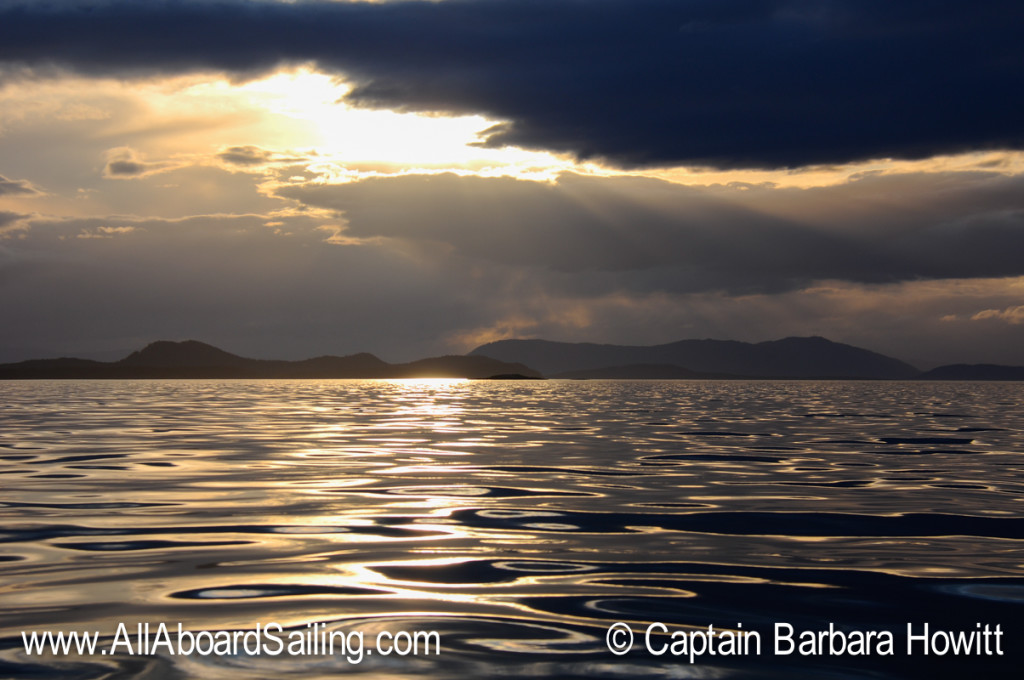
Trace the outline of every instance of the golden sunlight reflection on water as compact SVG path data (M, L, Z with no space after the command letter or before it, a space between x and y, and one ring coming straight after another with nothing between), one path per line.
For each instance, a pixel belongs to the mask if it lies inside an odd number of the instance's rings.
M30 382L0 384L0 459L3 473L0 640L15 640L22 629L94 629L110 637L119 621L173 621L202 630L247 629L259 621L301 627L315 620L336 629L369 631L410 622L445 633L445 657L360 664L324 658L274 659L274 674L307 677L341 672L441 677L490 672L567 675L607 671L603 632L609 623L666 621L678 626L768 626L781 611L806 622L821 618L891 626L911 612L938 620L960 610L968 616L1020 616L1024 574L1022 387L1014 384L621 382L409 380L405 381L276 381ZM240 677L266 667L269 659L196 659L157 655L147 670L205 677ZM43 662L43 674L91 673L95 659ZM0 661L23 671L30 662L12 645L0 645ZM103 662L130 676L133 659L114 655ZM739 662L703 667L710 674L744 671ZM637 675L659 675L654 662L633 669ZM815 667L780 674L814 677Z

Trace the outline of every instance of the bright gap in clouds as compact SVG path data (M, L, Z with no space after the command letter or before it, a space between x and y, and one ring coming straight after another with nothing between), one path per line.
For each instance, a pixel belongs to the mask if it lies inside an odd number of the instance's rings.
M287 139L291 146L313 148L325 161L357 166L391 166L388 170L417 169L446 169L509 174L542 174L568 168L572 163L548 153L511 148L493 149L474 146L481 140L480 133L498 123L479 115L451 116L354 108L344 103L343 98L351 88L328 75L305 68L282 73L238 86L222 81L201 84L190 88L190 94L227 90L245 101L246 105L264 110L276 117L281 139Z

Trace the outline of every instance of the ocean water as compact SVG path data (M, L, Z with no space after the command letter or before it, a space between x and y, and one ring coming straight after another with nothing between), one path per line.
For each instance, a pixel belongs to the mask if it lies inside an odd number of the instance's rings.
M1020 677L1024 628L1024 385L1017 383L573 381L424 381L44 381L0 383L0 677L137 678L367 677L812 678ZM91 653L29 653L22 636L46 632L95 633L99 646ZM852 644L853 631L889 631L893 649L838 653L830 625ZM816 650L775 649L777 623L824 641ZM972 654L937 653L956 631L978 633ZM721 646L729 633L749 647L690 655L702 640ZM760 653L752 651L739 631L759 633ZM929 639L907 649L907 633L922 635L927 624ZM331 655L312 643L329 639L337 645ZM212 647L234 634L234 649Z

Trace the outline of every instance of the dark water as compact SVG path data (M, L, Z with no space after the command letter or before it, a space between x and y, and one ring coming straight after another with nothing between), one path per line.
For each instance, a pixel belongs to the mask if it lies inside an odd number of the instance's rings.
M0 677L74 677L207 678L372 676L377 677L797 677L814 678L1019 677L1024 636L1024 385L979 383L795 382L143 381L105 382L0 382ZM274 622L285 636L323 622L325 632L362 633L368 650L380 631L437 631L440 654L353 654L139 653L28 655L22 645L22 631L96 631L107 648L123 622L135 641L136 625L162 623L192 631L245 631ZM775 655L772 630L779 621L801 630L892 631L893 655ZM652 656L644 646L644 630L656 621L667 631L752 630L762 633L761 655ZM1003 655L906 654L906 625L949 631L1001 626ZM635 631L635 647L622 657L607 651L606 630L618 621Z

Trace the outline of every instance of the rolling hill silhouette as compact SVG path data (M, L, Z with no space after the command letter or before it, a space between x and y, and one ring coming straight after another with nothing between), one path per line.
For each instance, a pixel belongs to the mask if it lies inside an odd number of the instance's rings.
M504 340L482 345L467 355L433 357L400 364L390 364L367 352L345 356L323 356L297 361L253 359L239 356L200 341L156 341L114 363L75 358L40 359L0 365L0 379L162 379L187 378L318 379L425 378L429 377L514 379L551 377L579 379L905 379L938 380L1024 380L1024 367L984 364L943 366L923 373L905 362L871 351L818 337L793 338L757 343L713 340L687 340L655 346L632 346L528 340Z
M584 343L566 343L541 340L503 340L483 345L471 351L469 355L480 355L527 364L547 375L555 375L639 365L661 365L667 367L664 377L677 377L671 373L679 369L704 373L770 378L845 378L904 379L916 377L920 372L909 364L878 353L818 337L791 337L774 341L755 343L715 340L685 340L656 346L630 346Z
M299 361L267 360L244 358L199 341L189 340L184 342L161 341L154 342L116 362L102 362L70 358L36 360L0 365L0 379L121 378L294 378L298 379L409 378L440 377L481 379L501 375L510 376L541 377L539 373L521 364L477 356L449 356L429 358L402 364L390 364L369 353L356 354L342 357L324 356Z

